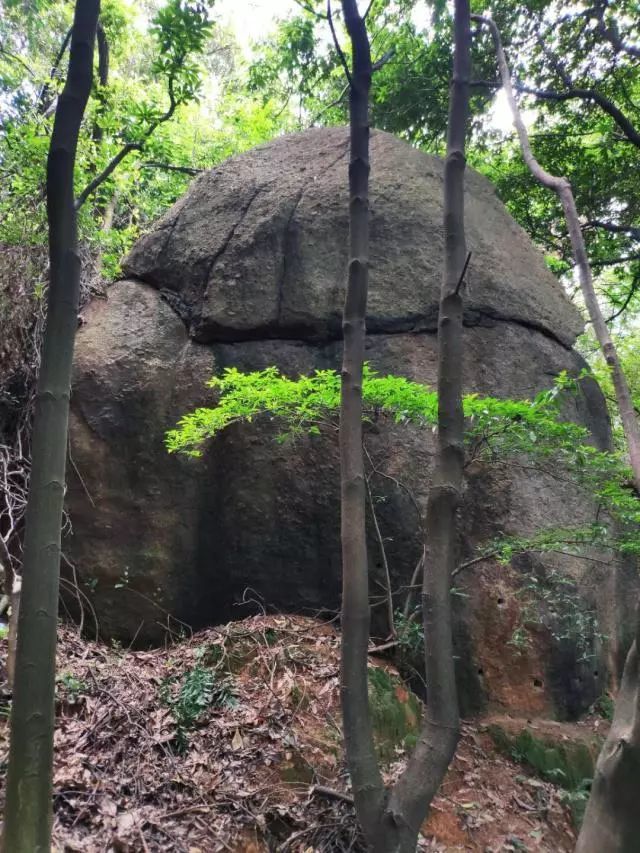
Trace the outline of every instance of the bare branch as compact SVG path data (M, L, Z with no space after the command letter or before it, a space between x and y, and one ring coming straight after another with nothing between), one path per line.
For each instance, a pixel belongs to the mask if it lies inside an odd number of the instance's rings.
M635 240L640 240L640 226L628 225L624 225L596 219L587 221L582 227L585 229L593 228L605 230L612 233L627 233Z
M395 627L395 622L393 602L393 595L389 565L383 536L379 524L370 483L371 477L375 472L372 464L372 473L365 477L365 482L369 504L371 511L374 527L380 550L385 576L387 603L387 616L389 624L390 636L395 639L397 633ZM363 442L363 449L370 463L371 459L369 452L365 444Z
M72 31L70 28L66 34L55 58L50 72L49 79L42 87L38 100L38 111L44 115L50 105L50 100L48 97L50 89L50 85L57 75L58 69L71 39Z
M178 104L174 91L174 85L173 77L170 77L168 87L169 91L170 105L166 112L150 125L140 141L133 143L126 143L107 165L85 188L77 197L75 203L75 210L79 210L87 199L114 171L122 160L130 153L135 150L142 150L145 144L159 125L169 120L174 114Z
M353 82L347 61L344 53L340 45L335 28L331 8L331 0L327 0L327 18L336 50L348 81L348 86L353 87Z
M465 276L472 256L472 252L468 252L466 259L457 284L455 288L455 292L456 296L459 293L460 289L465 282Z
M320 20L326 20L328 16L314 9L309 3L304 0L294 0L295 3L302 9L316 18Z
M206 169L193 167L181 166L154 161L148 161L141 164L139 168L146 169L157 169L182 173L194 176L204 173Z

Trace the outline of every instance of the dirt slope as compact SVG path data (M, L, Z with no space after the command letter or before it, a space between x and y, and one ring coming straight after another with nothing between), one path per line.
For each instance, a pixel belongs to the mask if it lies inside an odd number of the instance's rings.
M61 628L55 782L55 850L71 853L213 853L217 851L362 851L355 825L341 753L338 677L338 638L331 626L303 617L260 617L200 633L156 651L136 652L81 641L70 628ZM458 754L423 831L420 849L442 851L571 851L575 836L561 789L535 778L497 751L483 724L466 724ZM373 660L370 682L377 740L389 780L399 771L419 724L420 705L383 661ZM4 771L8 750L6 717L0 723L0 765Z

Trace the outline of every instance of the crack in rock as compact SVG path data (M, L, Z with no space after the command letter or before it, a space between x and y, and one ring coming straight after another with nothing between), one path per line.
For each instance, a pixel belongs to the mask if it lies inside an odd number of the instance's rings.
M295 198L285 226L282 245L282 260L280 276L279 275L277 290L277 299L276 322L280 325L282 318L282 314L284 299L284 289L286 280L287 268L287 258L290 248L291 228L293 220L305 194L309 186L309 180L304 180L302 185ZM349 153L349 144L340 146L341 150L339 155L334 159L317 175L313 176L312 183L328 174L337 164L342 159Z

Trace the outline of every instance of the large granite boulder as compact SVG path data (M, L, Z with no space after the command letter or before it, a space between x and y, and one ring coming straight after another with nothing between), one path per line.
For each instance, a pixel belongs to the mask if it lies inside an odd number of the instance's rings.
M211 399L204 381L228 365L257 370L273 364L291 375L340 364L340 320L347 258L347 131L339 127L283 137L229 161L195 180L187 194L136 244L124 266L126 277L86 309L77 344L71 418L71 458L68 504L74 531L64 546L105 636L152 641L194 627L246 614L255 605L310 614L331 613L339 607L340 567L337 443L331 437L311 437L288 444L275 443L276 426L267 420L232 428L212 442L201 461L167 455L162 436L183 413ZM460 659L460 681L467 709L485 701L514 710L572 715L593 700L620 657L627 621L624 606L632 580L616 567L561 554L500 567L488 560L465 573L460 583L468 598L459 597L456 638ZM470 170L467 176L467 234L472 256L465 312L465 382L467 389L499 396L529 397L547 386L561 369L579 374L584 362L572 348L582 320L521 228L513 221L486 180ZM441 207L443 164L385 133L373 131L371 145L371 280L367 356L373 367L434 385L436 374L436 318L442 262ZM592 502L560 477L513 466L470 468L463 514L462 556L469 559L480 545L500 533L528 535L543 527L574 524L593 518ZM518 591L525 573L557 570L574 577L581 606L597 608L600 632L610 638L587 663L573 643L556 641L542 624L523 652L509 644L522 609ZM431 431L387 425L368 435L369 451L381 471L407 485L420 508L426 504L433 448ZM421 549L413 500L389 478L374 480L379 516L396 589L406 586ZM598 447L608 445L609 429L603 397L594 382L586 380L579 395L567 402L567 414L588 426ZM380 598L381 558L372 530L370 549L373 603ZM382 608L374 607L375 624L382 633Z

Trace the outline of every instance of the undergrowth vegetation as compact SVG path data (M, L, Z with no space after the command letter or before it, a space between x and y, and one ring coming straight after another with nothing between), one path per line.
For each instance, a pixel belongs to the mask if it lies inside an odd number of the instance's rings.
M193 667L180 674L174 674L162 680L159 690L159 699L171 712L176 724L175 747L178 752L184 752L188 744L189 732L193 730L209 708L232 708L236 702L233 690L231 679L204 665L201 661L202 655L197 656L201 659Z

